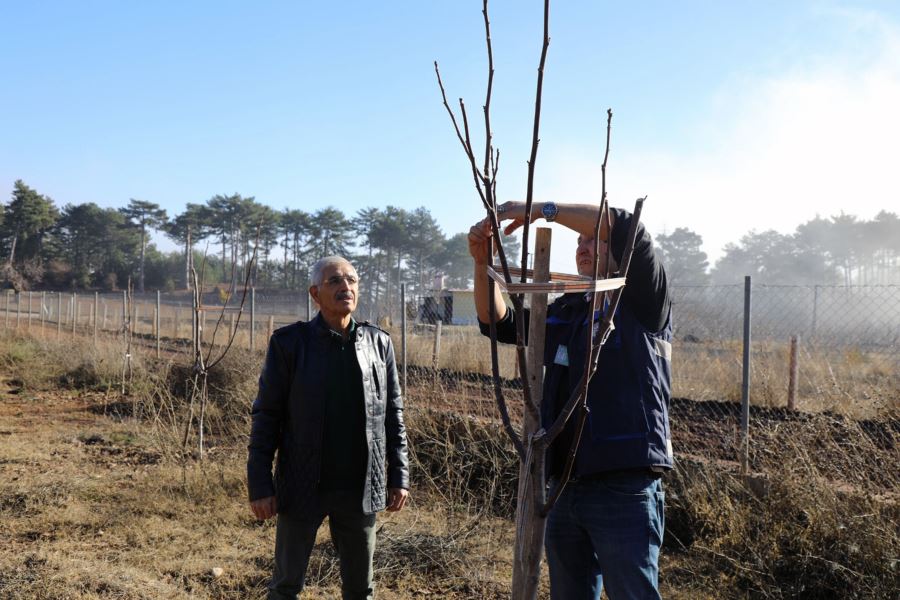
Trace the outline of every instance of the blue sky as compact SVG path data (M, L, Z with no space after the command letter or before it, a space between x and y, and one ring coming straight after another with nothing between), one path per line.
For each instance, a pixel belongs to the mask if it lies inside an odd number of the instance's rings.
M91 201L103 206L124 206L130 197L156 201L172 214L219 193L237 192L278 208L318 209L332 204L350 215L367 206L428 207L448 235L465 230L483 214L466 163L442 107L431 64L438 59L449 98L464 97L479 134L487 66L479 1L383 2L77 2L0 2L0 74L0 189L9 191L19 177L61 205ZM648 194L644 220L654 234L685 226L702 234L711 257L750 229L792 231L801 221L844 211L869 219L880 209L900 210L895 176L900 136L900 3L887 1L616 2L553 2L536 185L537 199L598 202L605 108L615 111L607 187L613 204L630 208L636 196ZM542 2L497 0L490 4L496 71L492 117L496 144L501 149L500 199L524 199L536 73L540 49ZM571 271L572 237L558 232L553 268Z

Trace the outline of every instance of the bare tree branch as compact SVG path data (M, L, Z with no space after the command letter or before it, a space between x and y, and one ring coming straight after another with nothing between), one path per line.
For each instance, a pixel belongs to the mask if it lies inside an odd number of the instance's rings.
M543 41L541 56L538 71L533 128L532 145L528 168L525 217L522 238L522 273L521 280L523 284L526 280L525 271L528 267L527 263L529 232L530 232L531 212L533 201L534 175L539 141L539 133L542 98L542 90L545 62L550 41L549 32L549 0L544 0Z

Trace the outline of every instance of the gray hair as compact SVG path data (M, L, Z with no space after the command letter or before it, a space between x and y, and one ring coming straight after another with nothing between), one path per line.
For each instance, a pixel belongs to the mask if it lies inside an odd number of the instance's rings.
M356 270L355 269L350 261L343 257L339 256L330 256L319 259L313 266L311 272L311 285L316 286L321 286L323 282L323 274L327 266L342 264L346 263Z

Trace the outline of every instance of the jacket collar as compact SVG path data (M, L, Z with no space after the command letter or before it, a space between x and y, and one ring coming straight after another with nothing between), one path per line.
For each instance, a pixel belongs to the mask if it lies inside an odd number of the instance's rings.
M338 336L340 335L331 328L319 312L311 322L318 338L327 338L331 336ZM351 320L349 328L348 340L358 339L363 335L355 320L351 315Z

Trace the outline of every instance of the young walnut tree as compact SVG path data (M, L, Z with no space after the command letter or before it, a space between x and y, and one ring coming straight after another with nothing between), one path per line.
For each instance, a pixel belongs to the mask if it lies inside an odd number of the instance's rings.
M509 293L517 326L516 352L522 386L523 422L518 431L511 422L507 402L501 388L497 344L496 317L493 301L488 303L490 311L490 341L494 396L504 428L520 459L512 590L513 600L531 600L537 598L546 517L570 478L587 411L587 389L597 366L600 350L610 332L629 266L644 198L637 199L619 272L610 274L608 255L606 273L600 274L600 231L609 231L610 219L606 193L606 169L609 152L612 111L607 111L606 144L602 165L602 187L594 234L595 251L592 282L592 307L586 332L588 341L582 378L554 422L543 428L540 419L542 402L553 400L542 398L541 379L543 351L543 330L549 290L572 290L564 281L553 281L551 285L538 285L549 280L549 230L539 231L534 269L534 283L528 284L527 258L529 245L530 218L523 222L521 269L511 268L501 240L496 192L500 153L494 146L491 128L490 109L494 73L488 2L483 0L483 15L488 63L487 91L483 107L485 134L483 160L480 166L474 151L466 105L461 97L458 102L459 117L449 104L437 62L434 67L444 106L469 163L475 187L491 225L493 250L499 258L503 286ZM549 42L549 0L543 0L543 39L537 78L531 151L528 163L525 215L532 215L534 178L539 138L543 77ZM548 499L545 463L547 449L577 412L573 440L568 450L562 478ZM530 339L526 340L524 293L532 293ZM608 306L594 332L596 310L604 304ZM495 279L488 279L489 296L493 298ZM519 283L513 283L512 274L520 274ZM617 284L610 280L612 274L621 278ZM580 279L572 276L562 276L567 281ZM597 285L602 277L607 285Z

